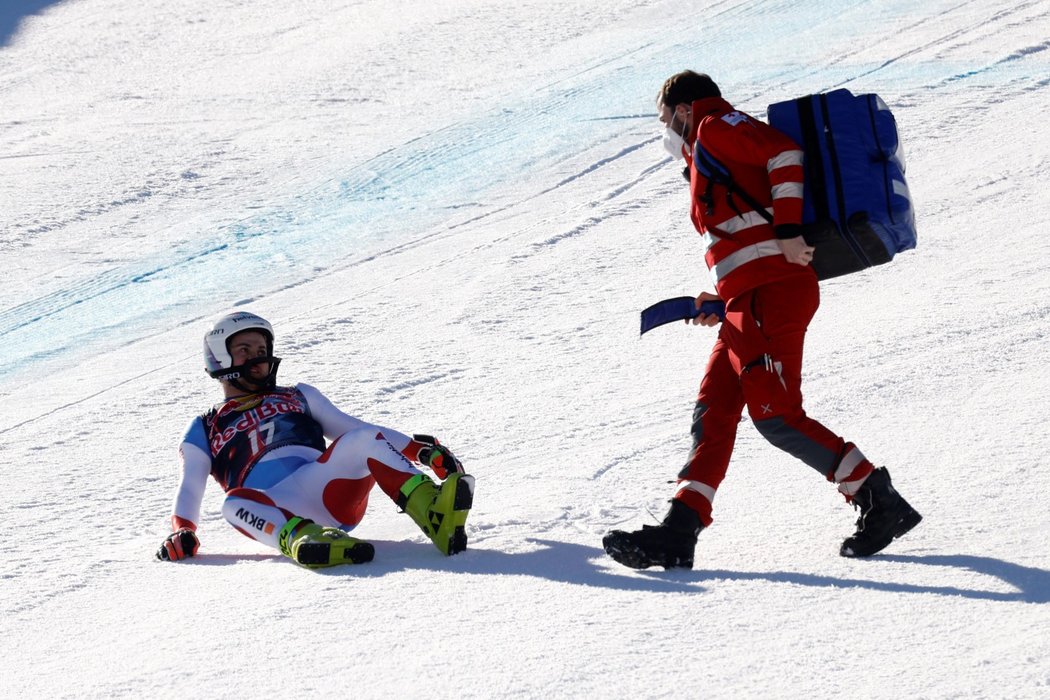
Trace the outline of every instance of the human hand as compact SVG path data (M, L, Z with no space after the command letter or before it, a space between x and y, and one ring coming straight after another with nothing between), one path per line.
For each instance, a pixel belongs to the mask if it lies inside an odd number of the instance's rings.
M707 314L701 313L692 319L686 319L686 323L691 323L694 325L700 325L712 327L721 322L719 315L714 313ZM702 292L696 297L695 304L697 309L701 308L704 301L721 301L720 297L714 294L707 292Z
M167 537L156 554L157 558L163 561L177 561L195 556L199 547L199 541L196 535L192 530L185 528L173 533Z
M777 239L778 245L785 258L792 263L805 266L812 262L815 248L807 244L802 235L796 237L785 239Z
M440 444L434 437L427 435L413 435L414 440L423 444L418 453L418 461L429 468L442 480L446 478L449 473L465 471L461 463L448 448Z

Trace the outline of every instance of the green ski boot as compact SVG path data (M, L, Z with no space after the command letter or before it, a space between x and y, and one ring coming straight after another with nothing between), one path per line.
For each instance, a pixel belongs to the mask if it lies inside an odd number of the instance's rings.
M317 568L346 564L357 564L371 561L374 556L374 548L372 544L354 538L338 528L321 526L310 520L293 516L281 530L279 536L279 547L281 552L304 567Z
M474 477L459 472L450 474L439 487L424 474L417 474L402 486L398 504L445 555L452 555L467 549L467 536L465 530L465 522L473 501Z

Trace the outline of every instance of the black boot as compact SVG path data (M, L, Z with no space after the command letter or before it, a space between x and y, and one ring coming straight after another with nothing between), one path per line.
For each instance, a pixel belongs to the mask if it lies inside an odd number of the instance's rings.
M866 557L881 551L895 538L902 536L922 521L922 516L909 505L893 487L888 471L880 466L869 475L853 498L853 504L861 511L857 523L857 531L842 543L840 554L845 557Z
M607 553L618 562L630 568L643 569L653 566L662 566L666 569L675 568L692 568L697 537L703 526L697 513L680 501L672 500L669 512L659 526L643 525L641 530L632 532L612 531L603 538L603 545Z

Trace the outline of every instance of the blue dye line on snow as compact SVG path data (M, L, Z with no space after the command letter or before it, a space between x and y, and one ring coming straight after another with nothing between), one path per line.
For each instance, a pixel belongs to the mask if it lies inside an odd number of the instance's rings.
M865 76L864 91L896 91L903 85L915 88L964 78L959 66L911 62L905 57L863 66L845 59L827 67L817 64L822 53L805 37L866 35L865 18L876 10L881 17L906 16L910 2L828 4L724 3L714 6L694 32L684 30L663 45L645 44L521 96L521 101L423 135L355 167L342 182L325 184L276 204L271 212L210 232L176 249L72 283L64 289L0 310L0 337L6 362L0 367L0 381L117 347L198 316L197 308L213 308L218 301L256 296L317 275L326 268L413 239L460 207L482 200L490 188L522 177L523 173L549 167L637 126L646 113L653 116L653 135L658 134L654 103L657 88L668 74L690 66L711 73L738 105L759 115L768 101L847 84L858 76ZM1044 44L1023 49L996 63L973 68L974 75L1001 72L1048 47ZM754 56L789 56L792 63L755 67ZM1017 78L1016 71L999 79Z

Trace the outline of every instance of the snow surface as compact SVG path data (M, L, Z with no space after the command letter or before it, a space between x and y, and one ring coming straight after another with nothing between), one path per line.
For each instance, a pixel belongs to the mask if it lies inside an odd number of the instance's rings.
M3 697L711 697L1050 698L1050 460L1047 449L1050 220L1050 7L1045 0L776 0L442 1L18 0L0 5L0 494L6 537L0 564L0 692ZM843 560L836 552L856 516L831 487L743 426L733 464L716 502L716 524L700 536L696 571L628 571L604 556L599 539L609 528L633 528L662 515L687 448L691 406L714 332L676 324L637 338L638 311L656 300L710 288L678 168L660 152L653 100L663 78L686 67L710 72L734 104L758 116L778 100L837 87L880 94L894 109L903 132L921 245L887 267L827 283L807 348L806 408L889 469L925 522L872 560ZM376 561L359 567L307 572L234 531L220 518L221 490L210 484L204 503L201 556L179 566L154 562L177 481L176 445L187 420L219 397L201 368L200 338L211 320L232 307L253 309L276 324L283 380L314 383L352 414L408 432L435 432L462 457L478 482L467 553L444 559L377 489L359 534L376 543Z

